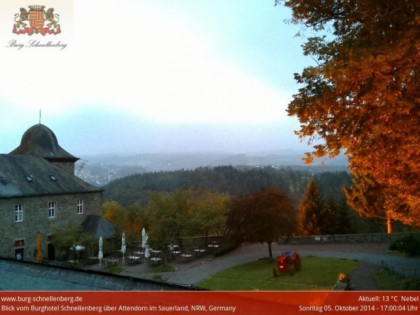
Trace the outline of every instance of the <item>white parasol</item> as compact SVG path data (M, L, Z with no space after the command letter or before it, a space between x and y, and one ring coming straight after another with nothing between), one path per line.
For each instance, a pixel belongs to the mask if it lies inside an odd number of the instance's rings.
M148 233L147 235L146 231L144 227L142 230L142 246L140 247L145 248L146 248L148 240Z
M102 266L103 252L103 240L102 235L99 239L99 245L98 258L100 262L100 266Z
M122 233L121 247L121 251L123 255L123 262L125 258L126 248L125 232Z
M149 259L151 255L149 246L147 245L146 244L145 250L145 254L144 254L146 259Z

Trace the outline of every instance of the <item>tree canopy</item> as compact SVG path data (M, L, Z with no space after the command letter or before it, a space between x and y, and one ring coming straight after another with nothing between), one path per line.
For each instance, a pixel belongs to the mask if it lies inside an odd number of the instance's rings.
M166 251L170 244L182 244L182 240L187 237L202 236L224 236L226 229L225 225L228 209L229 197L224 194L214 193L208 190L191 188L189 189L178 189L169 194L154 193L146 210L146 227L149 234L149 244L154 248Z
M296 214L293 200L288 197L285 193L276 188L272 188L255 193L234 198L232 201L227 221L227 225L236 240L240 242L257 243L268 243L269 257L273 258L271 245L273 241L277 241L281 235L290 235L294 231L296 224Z
M418 14L420 2L415 0L382 1L372 0L275 0L292 9L293 15L292 21L316 32L317 36L307 37L303 49L305 55L312 56L317 65L306 67L301 74L295 74L296 81L303 86L289 104L288 113L298 117L301 123L300 130L296 133L302 138L307 138L314 148L313 152L307 154L307 162L327 155L333 157L344 151L348 155L351 170L354 175L354 187L346 191L354 207L361 213L385 217L387 215L407 223L419 222L420 206L418 188L420 184L420 168L419 149L420 145L419 92L419 59L420 18ZM373 191L380 199L370 197Z
M104 218L113 224L116 228L119 235L120 235L124 232L128 243L140 240L141 236L141 232L144 225L145 218L144 217L144 209L137 204L133 204L126 209L114 200L109 200L103 203L103 212Z
M314 179L312 178L309 182L307 186L299 207L298 224L298 230L301 235L317 235L322 234L321 227L321 214L323 210L323 203L321 197L321 193L319 188Z
M220 166L214 168L204 167L191 170L183 170L138 174L116 180L105 186L104 196L105 200L114 200L124 207L136 204L147 207L151 196L154 192L170 193L178 189L187 189L193 187L232 196L239 196L272 187L276 187L286 192L294 199L300 199L308 181L312 176L316 177L317 182L325 193L334 195L345 194L342 190L343 184L350 186L353 178L346 172L327 172L323 166L316 166L309 171L309 167L301 167L297 169L290 167L285 168L263 167L244 167ZM311 171L315 172L315 175Z

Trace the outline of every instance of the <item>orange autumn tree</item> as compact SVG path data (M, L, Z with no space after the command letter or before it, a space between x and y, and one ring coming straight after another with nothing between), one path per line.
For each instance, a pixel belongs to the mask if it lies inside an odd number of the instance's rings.
M334 157L343 152L348 156L351 170L354 176L354 187L347 188L346 192L350 203L359 213L370 216L396 219L409 224L418 223L420 218L419 188L420 184L420 167L419 150L420 146L419 77L420 2L415 0L379 1L371 0L276 0L277 4L281 3L293 10L292 22L303 25L310 32L315 31L315 36L306 38L306 42L303 46L304 54L312 57L317 64L304 69L301 74L295 74L296 81L303 86L293 98L288 108L289 115L297 116L301 123L299 137L308 139L315 149L306 155L307 163L324 156Z
M103 214L105 219L112 223L117 230L117 234L120 235L124 232L128 243L139 242L141 238L141 232L144 225L144 210L140 205L134 204L127 208L125 208L117 202L113 200L109 200L103 203Z

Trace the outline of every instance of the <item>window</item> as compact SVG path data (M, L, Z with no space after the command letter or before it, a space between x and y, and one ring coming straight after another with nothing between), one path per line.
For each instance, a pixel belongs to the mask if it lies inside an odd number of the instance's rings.
M23 206L21 205L15 205L15 222L22 222L23 220Z
M49 202L48 205L48 218L55 218L56 210L56 203L54 202Z
M83 214L84 209L84 205L83 200L78 200L77 203L77 214Z
M24 245L24 240L15 240L14 242L14 246L17 247L23 247Z

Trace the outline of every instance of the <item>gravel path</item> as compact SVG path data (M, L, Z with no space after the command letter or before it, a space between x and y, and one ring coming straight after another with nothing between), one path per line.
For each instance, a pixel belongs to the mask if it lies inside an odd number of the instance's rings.
M350 276L354 290L375 290L376 288L372 276L377 268L381 267L384 264L407 275L420 275L420 258L412 258L390 255L388 253L388 244L318 244L308 245L286 244L273 244L273 255L277 256L286 250L297 251L302 257L307 256L330 257L360 260L360 265ZM213 258L209 256L197 259L189 263L175 263L176 271L159 274L165 282L187 285L194 285L220 271L233 266L256 260L260 258L268 256L267 245L257 244L253 245L244 245L232 252L221 257ZM154 273L146 273L147 266L144 264L127 267L122 274L149 279L157 275Z
M366 261L361 261L357 269L353 271L350 275L351 283L351 288L354 290L359 290L368 291L377 290L375 282L373 278L373 275L379 267L370 263L364 262Z

